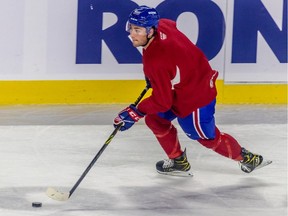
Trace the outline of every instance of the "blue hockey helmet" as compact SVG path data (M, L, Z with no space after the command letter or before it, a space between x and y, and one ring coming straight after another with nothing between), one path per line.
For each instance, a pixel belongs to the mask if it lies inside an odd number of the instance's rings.
M158 25L160 17L159 14L156 9L143 5L135 9L131 12L128 18L127 25L127 29L125 30L129 31L130 27L130 24L134 24L134 25L146 28L147 34L152 27L158 28Z

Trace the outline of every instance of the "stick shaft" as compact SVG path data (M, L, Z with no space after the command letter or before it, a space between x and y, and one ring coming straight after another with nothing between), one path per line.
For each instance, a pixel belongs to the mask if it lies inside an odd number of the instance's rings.
M79 185L90 170L93 166L104 151L108 145L112 140L119 130L121 128L122 124L119 124L114 130L111 134L98 152L90 163L82 174L78 180L71 189L69 193L69 197L71 196ZM146 93L148 91L149 87L147 85L144 90L141 93L134 103L135 106L139 103Z
M147 92L149 89L149 88L147 85L144 90L143 88L143 90L139 96L133 104L134 106L138 105L138 104Z

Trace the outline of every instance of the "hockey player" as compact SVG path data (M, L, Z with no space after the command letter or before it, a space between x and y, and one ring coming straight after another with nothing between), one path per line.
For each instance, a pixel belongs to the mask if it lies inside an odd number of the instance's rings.
M178 175L187 176L192 175L190 171L190 164L187 159L186 154L186 149L182 151L177 135L177 130L171 121L177 119L180 126L189 138L196 140L201 144L223 156L239 162L242 171L248 173L252 172L255 168L261 165L263 158L261 155L254 154L239 145L239 144L231 135L219 131L215 124L214 116L217 93L215 83L218 73L210 67L209 63L202 51L198 48L182 33L178 30L174 21L166 19L161 19L157 11L153 8L145 6L138 6L129 16L126 28L130 35L134 47L143 46L143 68L147 83L152 87L152 95L141 101L137 107L131 105L120 112L114 120L114 127L122 123L120 131L127 130L136 122L145 116L146 125L150 128L167 155L169 159L162 160L156 163L156 167L157 171L162 174Z

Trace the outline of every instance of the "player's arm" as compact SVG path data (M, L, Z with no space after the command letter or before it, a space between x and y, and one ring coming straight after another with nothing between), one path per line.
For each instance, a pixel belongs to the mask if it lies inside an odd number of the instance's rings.
M142 118L146 115L145 114L140 112L136 107L135 105L131 104L131 105L119 112L117 117L114 120L114 127L117 127L117 125L122 124L120 131L124 131L128 129L133 126L135 122L137 122Z

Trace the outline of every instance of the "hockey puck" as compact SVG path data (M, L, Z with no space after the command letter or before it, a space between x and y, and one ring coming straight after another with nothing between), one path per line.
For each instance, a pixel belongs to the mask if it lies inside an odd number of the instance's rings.
M42 203L40 202L32 202L32 207L42 207Z

